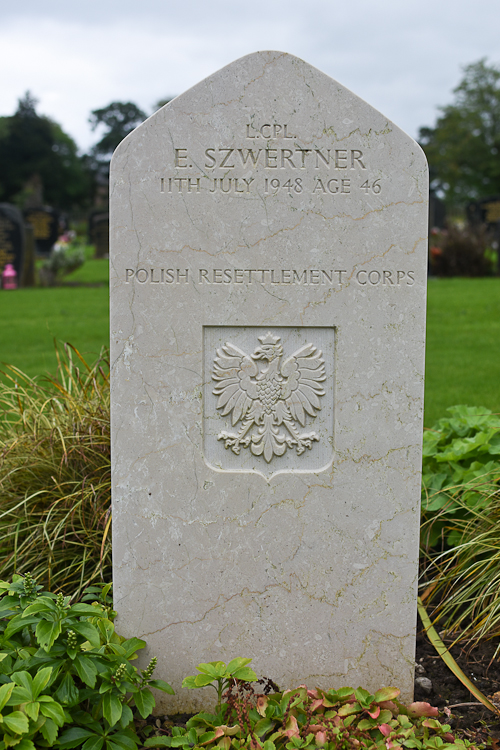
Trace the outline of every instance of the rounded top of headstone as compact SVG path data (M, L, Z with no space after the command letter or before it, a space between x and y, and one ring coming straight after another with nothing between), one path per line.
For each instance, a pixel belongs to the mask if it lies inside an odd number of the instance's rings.
M299 134L306 148L308 142L326 138L340 143L354 134L365 140L391 141L395 138L401 146L405 141L425 168L426 162L424 153L414 140L380 112L337 81L298 57L282 51L264 50L245 55L215 72L166 104L124 139L115 152L114 161L129 148L132 141L141 140L153 129L163 124L180 132L185 129L199 128L200 138L217 131L224 140L233 135L238 116L248 122L259 120L259 128L267 124L284 124L283 119L287 120L289 134ZM259 140L268 142L285 137L283 127L280 131L265 131L271 138L261 138L262 134L256 134Z

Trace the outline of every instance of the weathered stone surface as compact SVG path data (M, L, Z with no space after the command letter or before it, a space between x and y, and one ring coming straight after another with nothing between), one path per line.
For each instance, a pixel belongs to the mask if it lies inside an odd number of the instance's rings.
M397 685L411 698L413 682L423 396L427 207L427 167L419 146L377 111L330 78L292 55L261 51L238 60L166 105L124 140L113 158L111 182L111 297L114 578L120 631L146 638L150 654L159 656L158 675L175 685L177 697L162 699L167 710L196 710L212 693L180 690L180 681L202 661L252 656L254 669L286 688L304 682L312 687Z

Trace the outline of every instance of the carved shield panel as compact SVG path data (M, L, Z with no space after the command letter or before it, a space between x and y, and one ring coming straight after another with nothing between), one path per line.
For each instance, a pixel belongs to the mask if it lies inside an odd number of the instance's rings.
M334 448L334 421L335 329L331 327L267 327L205 326L204 331L204 453L207 464L216 470L234 472L256 472L268 480L276 474L287 472L321 472L331 465Z

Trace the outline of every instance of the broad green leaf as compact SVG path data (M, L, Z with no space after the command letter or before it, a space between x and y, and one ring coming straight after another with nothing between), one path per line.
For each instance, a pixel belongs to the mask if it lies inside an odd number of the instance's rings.
M360 687L354 691L355 697L359 701L361 705L366 706L371 704L375 700L374 696L364 689Z
M187 735L186 736L182 736L174 737L171 738L171 747L182 747L184 746L189 747L193 745L190 741Z
M211 684L216 678L206 674L200 674L195 677L195 686L199 688L199 687L203 687Z
M60 621L55 622L49 621L40 621L36 628L35 634L38 642L43 649L48 652L61 632L61 625Z
M220 660L216 662L204 663L200 663L197 667L198 671L204 674L209 675L213 678L218 678L226 676L226 664Z
M342 687L335 691L329 691L328 696L331 692L334 693L336 697L337 696L339 700L344 700L354 695L354 689L350 687Z
M377 722L378 724L387 723L393 718L392 712L391 711L387 709L383 709L380 713L378 719L377 717Z
M348 717L361 711L363 707L357 702L353 703L347 703L341 706L338 711L338 715L344 717Z
M82 653L77 656L74 661L74 666L81 680L87 685L94 689L97 675L97 670L91 658Z
M20 742L20 743L15 745L15 750L38 750L32 741L25 738L23 738Z
M46 667L39 670L33 680L33 691L35 699L39 695L49 682L51 675L52 671L52 667Z
M114 627L113 623L107 619L101 619L97 624L100 632L106 644L112 639L115 634Z
M3 717L3 721L5 726L12 732L16 734L23 734L28 733L29 729L29 721L27 716L23 712L19 711L15 711Z
M236 670L246 666L253 660L251 659L240 657L236 657L228 663L226 670L227 674L232 674Z
M144 688L134 695L134 700L137 708L139 712L143 719L146 719L152 712L155 706L155 700L150 690L146 688Z
M275 724L271 719L267 718L263 718L256 723L254 727L254 731L257 736L261 738L274 728Z
M88 604L80 603L71 606L67 616L72 616L76 615L81 616L86 616L102 618L106 618L106 614L100 607L96 607Z
M104 745L104 739L101 737L95 735L86 741L82 747L82 750L101 750Z
M3 708L10 697L15 684L16 683L9 683L3 684L0 688L0 710Z
M196 677L194 676L189 676L185 677L182 683L182 687L184 688L193 689L197 687L196 682Z
M119 697L117 695L110 693L106 693L103 698L103 713L104 717L112 728L120 719L122 712L122 704Z
M27 689L23 687L16 686L13 690L9 699L7 702L7 705L12 706L31 701L33 699L33 695L31 689Z
M172 743L173 737L155 737L147 739L144 744L144 747L149 748L149 747L153 748L164 747L172 747Z
M58 726L62 726L65 722L65 716L63 707L49 696L40 696L39 700L41 713L46 717L51 718Z
M92 731L79 727L72 727L64 731L59 738L59 746L64 750L74 748L80 746L83 740L95 735Z
M128 639L122 642L121 645L124 650L124 654L129 660L133 658L137 651L144 649L147 645L145 641L141 639L133 637L135 638Z
M133 713L130 707L126 703L122 703L122 713L120 721L120 726L125 729L133 720Z
M40 703L36 701L32 701L24 704L24 710L27 716L35 722L38 718L40 706Z
M72 676L68 672L64 677L55 693L53 694L55 699L61 703L71 706L75 705L79 700L79 691L75 684Z
M148 684L150 688L151 687L160 690L174 696L175 693L173 689L169 684L162 680L158 679L159 680L150 680Z
M83 621L72 624L72 629L76 632L83 636L94 648L99 648L100 644L100 638L99 633L96 627L88 622Z
M394 687L385 687L380 689L375 693L374 698L376 702L381 702L389 700L393 700L400 695L400 690Z
M50 613L57 614L58 611L55 601L47 597L38 597L37 601L27 607L21 616L26 617L38 613Z
M110 750L137 750L137 742L132 739L133 738L127 736L124 732L117 732L112 735L107 741L107 748L110 748Z
M28 617L25 618L21 615L16 615L8 624L4 632L4 637L9 640L13 635L27 627L33 624L38 623L40 618L36 616Z
M257 676L253 669L248 667L244 667L237 670L231 675L235 678L248 682L257 681Z
M12 679L15 683L23 688L28 691L32 695L32 689L33 679L28 672L23 670L24 671L19 671L12 674Z
M40 728L41 733L44 738L48 743L49 745L53 745L57 738L58 732L58 728L54 721L50 718L46 718L44 724Z

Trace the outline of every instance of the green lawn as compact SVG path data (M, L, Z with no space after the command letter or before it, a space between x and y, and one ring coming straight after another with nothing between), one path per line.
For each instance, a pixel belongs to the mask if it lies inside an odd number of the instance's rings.
M425 425L430 426L443 415L447 407L459 403L481 406L500 412L500 278L482 279L430 279L428 290L428 309L425 404ZM90 362L96 358L102 346L109 343L108 282L108 260L89 260L68 279L72 282L79 281L83 286L69 287L22 289L13 292L0 292L0 317L2 324L0 335L0 361L15 365L32 376L54 370L56 361L53 340L70 341Z
M425 425L430 426L443 415L448 406L459 404L483 406L500 413L500 278L458 279L430 279L428 286L425 409Z
M102 347L109 344L109 311L108 290L109 268L107 260L90 260L69 277L68 281L90 285L19 289L14 292L0 291L0 317L2 324L0 335L0 362L14 365L31 376L55 371L56 361L54 339L71 342L90 363L96 359Z

